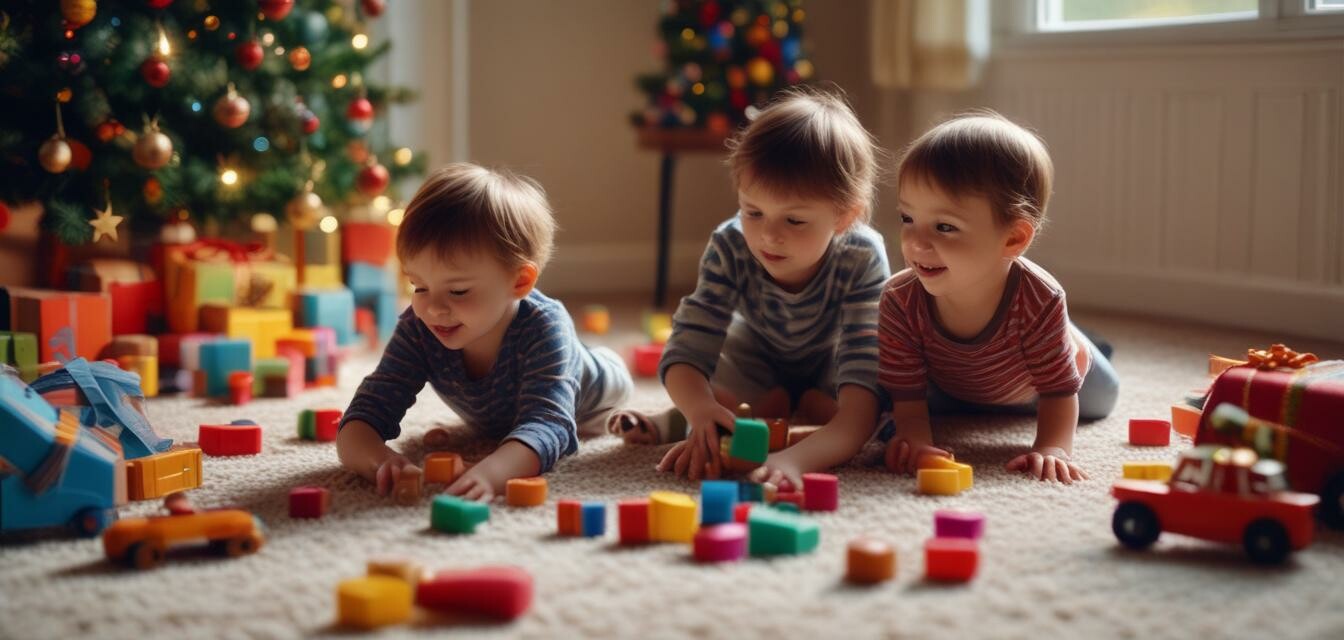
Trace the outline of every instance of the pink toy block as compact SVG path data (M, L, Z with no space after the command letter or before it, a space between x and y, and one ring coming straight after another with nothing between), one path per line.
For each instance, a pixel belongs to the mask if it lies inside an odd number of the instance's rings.
M293 488L289 495L289 514L291 518L321 518L328 509L330 501L330 493L326 488L306 486Z
M747 554L747 525L741 523L733 522L699 528L693 539L693 552L696 559L701 562L722 562L739 560Z
M638 499L626 500L618 503L618 523L620 543L624 545L643 544L650 541L649 528L649 499Z
M1139 446L1168 446L1170 442L1171 423L1165 420L1155 419L1130 419L1129 424L1129 444Z
M978 563L978 545L976 541L964 538L948 538L934 537L925 542L926 577L930 580L954 582L967 582L974 576Z
M822 473L808 473L803 475L804 489L803 494L804 498L802 508L808 511L835 511L838 507L838 478L834 475Z
M200 449L207 455L216 456L249 455L260 453L262 448L262 437L261 426L253 424L206 425L199 425L198 437Z
M935 536L942 538L963 538L973 540L977 540L982 537L984 531L985 519L983 514L972 512L964 512L949 510L939 510L934 513L935 525Z
M417 586L415 604L429 609L476 614L504 620L512 620L524 614L530 607L533 597L533 579L527 571L517 567L503 566L461 570L442 571Z
M663 348L663 344L649 344L636 346L634 351L635 371L637 375L647 377L652 377L657 375L659 362L662 356Z
M753 505L751 502L742 502L735 505L734 512L734 521L740 523L746 524L748 522L749 514Z

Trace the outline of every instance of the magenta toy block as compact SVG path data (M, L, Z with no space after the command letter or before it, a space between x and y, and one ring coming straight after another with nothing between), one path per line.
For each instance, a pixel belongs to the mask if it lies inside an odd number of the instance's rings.
M808 473L803 475L804 492L803 510L812 511L835 511L838 507L838 478L834 475L822 473Z
M330 499L330 495L327 489L320 487L305 486L292 489L289 495L289 514L291 518L321 518L327 511Z
M738 560L744 557L747 551L747 525L734 522L703 527L698 530L693 539L693 552L696 559L701 562L721 562Z
M976 540L982 537L986 520L983 514L972 512L964 512L948 510L939 510L934 513L935 525L935 536L942 538L962 538Z
M1155 419L1130 419L1129 424L1129 443L1138 446L1168 446L1170 442L1171 423L1165 420Z

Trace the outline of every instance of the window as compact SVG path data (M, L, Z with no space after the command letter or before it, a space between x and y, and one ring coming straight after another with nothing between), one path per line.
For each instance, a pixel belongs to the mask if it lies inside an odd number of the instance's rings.
M1309 0L1308 12L1314 12L1344 11L1344 0Z
M1039 31L1081 31L1125 29L1169 25L1256 20L1259 16L1259 0L1038 0L1037 17ZM1338 9L1344 9L1344 0L1307 0L1316 3L1321 10L1328 10L1325 5L1339 5Z

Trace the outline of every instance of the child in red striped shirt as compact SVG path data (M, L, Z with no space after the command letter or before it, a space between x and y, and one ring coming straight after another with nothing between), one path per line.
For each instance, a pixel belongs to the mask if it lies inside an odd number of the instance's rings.
M1071 458L1073 437L1079 418L1098 419L1107 416L1115 405L1119 381L1107 358L1068 319L1064 290L1047 271L1023 257L1044 220L1053 177L1053 165L1040 138L996 113L983 112L953 118L919 137L902 155L897 174L901 220L901 250L908 268L893 276L884 287L879 313L879 383L892 399L887 466L898 472L913 472L921 455L950 455L934 445L929 414L961 408L1028 408L1037 412L1037 435L1031 450L1009 460L1007 469L1069 484L1088 476Z

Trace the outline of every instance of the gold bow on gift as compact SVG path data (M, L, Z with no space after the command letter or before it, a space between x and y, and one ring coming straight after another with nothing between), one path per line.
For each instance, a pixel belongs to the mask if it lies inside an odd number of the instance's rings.
M1249 365L1261 370L1292 369L1300 369L1308 365L1319 361L1318 357L1311 353L1299 353L1281 343L1274 344L1267 350L1247 349L1247 360L1238 360L1214 355L1210 355L1209 362L1209 375L1218 375L1229 368Z

